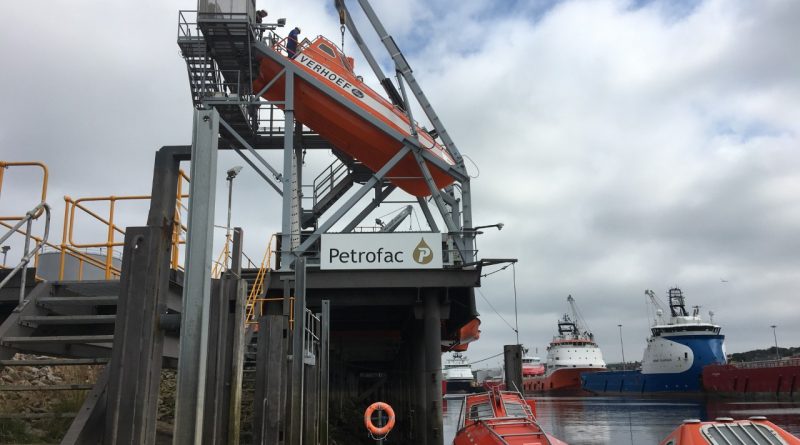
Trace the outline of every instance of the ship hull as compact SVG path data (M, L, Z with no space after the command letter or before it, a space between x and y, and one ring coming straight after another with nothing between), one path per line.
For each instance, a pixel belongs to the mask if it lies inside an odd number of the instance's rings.
M611 393L637 393L641 394L660 393L698 393L702 391L702 372L704 367L710 364L725 363L725 357L722 345L725 337L721 335L703 336L687 335L685 336L667 337L663 339L675 343L675 349L682 351L686 348L690 350L692 354L691 362L675 364L683 357L678 356L673 363L664 358L663 362L648 365L645 371L608 371L586 374L581 377L582 388L587 391L604 394ZM677 369L686 369L681 372L657 372L658 369Z
M605 368L562 368L554 371L553 373L539 376L523 378L523 390L528 393L539 392L554 392L581 391L581 377L582 373L590 373L603 371Z
M800 388L800 360L795 360L763 362L752 364L730 365L710 365L705 367L702 372L702 383L705 390L709 393L724 396L734 396L749 395L765 397L793 397Z
M443 394L467 394L476 391L471 380L446 380L442 382Z

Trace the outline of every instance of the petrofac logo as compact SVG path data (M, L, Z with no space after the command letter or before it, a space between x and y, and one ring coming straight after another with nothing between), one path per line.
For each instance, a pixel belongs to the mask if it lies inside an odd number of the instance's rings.
M322 237L320 264L321 269L434 269L442 267L442 235L438 233L417 233L324 234Z
M433 252L432 250L425 241L423 237L414 249L412 258L416 262L421 265L425 265L431 262L433 258Z

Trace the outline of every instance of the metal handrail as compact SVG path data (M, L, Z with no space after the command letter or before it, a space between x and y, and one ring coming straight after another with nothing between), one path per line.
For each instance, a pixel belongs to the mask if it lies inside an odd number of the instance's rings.
M312 311L306 308L305 311L305 319L303 345L303 357L315 357L316 345L320 344L321 321L320 317L316 316Z
M800 358L783 358L781 359L769 360L746 362L728 362L727 364L741 369L760 368L770 368L790 366L800 366Z
M2 189L4 174L5 170L9 167L19 167L32 166L41 168L43 173L42 182L42 188L40 202L45 203L46 201L49 173L48 169L45 164L38 162L10 162L0 161L0 194L2 193ZM0 221L5 221L20 220L26 217L24 216L0 216Z
M30 261L43 247L49 235L50 221L50 206L45 202L41 202L24 216L20 221L9 230L4 236L0 237L0 245L17 231L24 223L26 226L26 232L23 255L19 263L5 278L0 284L1 290L19 270L25 268ZM36 246L33 250L29 250L33 220L38 219L41 215L43 210L45 214L45 226L42 241L38 241ZM24 271L20 279L20 290L19 305L23 304L25 300L25 292L27 275Z
M245 320L246 324L254 324L258 323L256 314L256 310L258 303L262 303L266 301L273 301L282 300L282 298L275 298L271 299L260 296L265 294L265 290L264 284L267 273L271 270L272 254L273 251L272 246L277 239L276 234L272 234L268 241L263 258L256 277L249 293L246 305L246 316Z
M332 190L341 179L343 177L350 172L349 167L344 163L337 159L336 159L317 176L313 182L314 188L313 204L315 208L321 195Z

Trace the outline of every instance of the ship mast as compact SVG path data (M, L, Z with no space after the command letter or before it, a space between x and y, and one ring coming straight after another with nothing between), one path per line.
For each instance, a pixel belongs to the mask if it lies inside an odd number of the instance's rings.
M669 301L671 313L672 317L685 316L689 316L685 308L685 300L682 294L682 291L678 288L672 288L668 291L669 297Z

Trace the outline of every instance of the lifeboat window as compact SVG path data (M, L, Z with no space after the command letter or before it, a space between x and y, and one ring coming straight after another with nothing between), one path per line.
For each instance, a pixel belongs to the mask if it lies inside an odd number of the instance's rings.
M505 407L506 415L509 417L527 417L528 413L523 405L518 403L512 403L506 402Z
M320 51L321 50L330 56L330 57L335 58L335 54L332 48L331 48L323 43L322 42L319 46Z
M492 405L489 403L479 403L471 406L469 416L470 419L481 419L490 418L494 417L494 411Z

